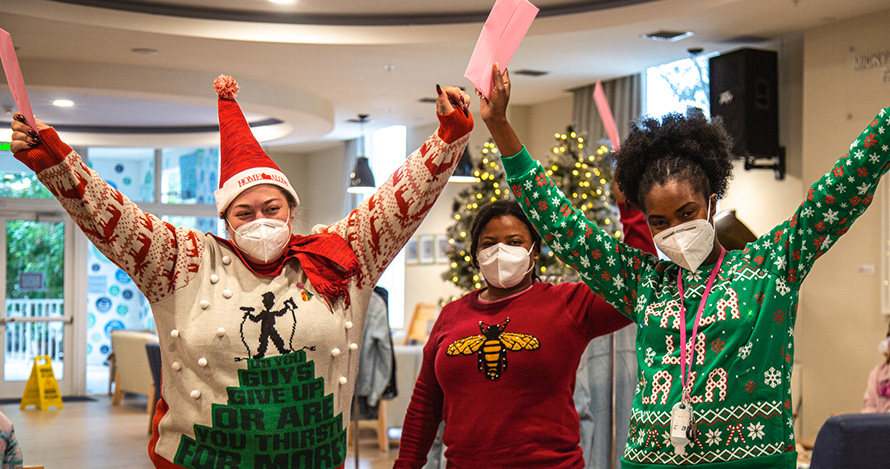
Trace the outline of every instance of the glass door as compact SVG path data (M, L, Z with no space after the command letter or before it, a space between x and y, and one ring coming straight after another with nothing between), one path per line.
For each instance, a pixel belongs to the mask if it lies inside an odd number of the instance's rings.
M0 362L2 369L0 376L0 398L21 398L36 356L48 356L62 395L72 395L73 374L71 355L71 334L72 314L65 297L66 285L66 224L61 216L39 216L20 212L13 215L0 215L0 259L5 266L0 272Z

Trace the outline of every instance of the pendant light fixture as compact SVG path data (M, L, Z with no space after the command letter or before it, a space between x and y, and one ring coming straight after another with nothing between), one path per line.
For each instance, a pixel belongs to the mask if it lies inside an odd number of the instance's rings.
M374 176L369 165L369 161L365 153L365 141L364 124L371 122L368 114L359 114L357 119L350 119L349 122L359 123L361 130L361 143L355 165L350 177L350 184L346 191L355 194L364 194L373 193L376 189Z
M473 162L468 147L465 147L465 149L457 164L454 172L448 182L467 183L474 183L477 179L473 174Z

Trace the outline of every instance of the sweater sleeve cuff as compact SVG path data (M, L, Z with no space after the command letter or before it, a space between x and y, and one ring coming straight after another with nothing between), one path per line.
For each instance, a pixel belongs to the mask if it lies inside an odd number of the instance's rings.
M36 173L61 163L73 150L59 138L54 128L50 127L39 131L39 136L42 141L42 143L33 148L15 153L14 156Z
M470 132L474 126L474 121L471 113L467 112L466 116L460 109L455 109L447 115L437 115L440 124L438 130L438 136L444 141L449 144L459 139Z
M509 157L503 156L501 159L508 177L515 177L524 175L530 172L535 166L535 160L530 155L524 145L519 153Z

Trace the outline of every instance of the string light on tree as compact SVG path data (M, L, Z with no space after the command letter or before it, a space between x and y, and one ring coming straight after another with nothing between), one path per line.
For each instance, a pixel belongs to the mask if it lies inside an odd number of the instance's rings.
M619 240L622 234L616 223L619 217L611 192L612 167L611 148L605 140L593 146L569 126L565 131L554 134L556 142L551 150L551 158L546 167L548 175L556 186L563 190L574 207L582 211L587 219L592 221ZM545 271L550 279L575 278L577 273L557 259L548 247L545 254L554 261L554 266Z
M556 142L547 165L547 173L556 185L565 191L573 206L583 211L588 219L594 222L619 239L621 235L613 221L618 219L617 209L613 203L610 185L611 177L611 149L606 145L598 145L594 152L588 153L588 143L569 126L565 133L555 133ZM449 238L448 258L450 269L442 274L442 278L453 283L465 293L483 287L483 281L468 252L471 243L469 237L470 225L480 207L490 202L512 198L500 162L498 149L491 138L482 146L480 160L474 164L476 182L469 185L456 196L452 207L454 222L446 231ZM545 241L538 263L538 275L552 281L576 277L576 272L558 260L547 246Z
M455 283L462 291L470 291L483 287L482 279L477 268L472 265L472 259L469 253L470 243L470 226L479 208L489 202L508 199L511 195L505 182L505 175L500 163L498 149L490 138L482 146L480 159L474 158L474 173L476 181L460 191L454 200L452 208L454 223L446 229L446 233L449 238L448 256L450 269L442 275L443 279Z

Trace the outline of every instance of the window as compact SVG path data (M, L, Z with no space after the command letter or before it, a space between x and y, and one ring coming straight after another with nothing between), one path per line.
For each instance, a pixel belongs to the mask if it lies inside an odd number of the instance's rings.
M12 153L8 142L1 142L0 147L0 179L0 198L53 198L52 194L38 181L35 174L26 166L15 158Z
M88 164L102 177L143 209L174 225L220 235L224 233L224 223L216 216L214 192L218 187L219 162L219 148L89 148L85 152L88 156ZM91 244L87 254L88 282L87 305L87 393L100 392L107 384L107 369L104 364L110 350L110 331L118 328L154 330L155 325L150 305L126 273L109 260Z
M372 132L368 151L369 161L378 187L389 178L392 173L404 163L407 157L407 130L405 126L395 125ZM396 257L379 279L378 285L387 289L390 324L392 328L404 328L404 296L405 274L404 249Z
M688 107L696 107L701 109L706 115L710 115L709 96L709 58L715 54L680 60L646 69L646 86L645 113L656 118L672 112L685 113Z
M217 148L186 149L176 148L166 148L161 150L162 158L161 189L161 202L175 204L215 204L214 192L219 186L219 174L220 156Z
M154 202L154 149L150 148L89 148L86 155L89 166L93 169L107 182L134 202Z

